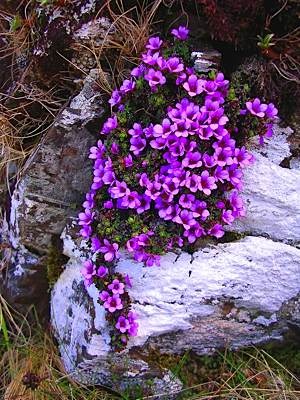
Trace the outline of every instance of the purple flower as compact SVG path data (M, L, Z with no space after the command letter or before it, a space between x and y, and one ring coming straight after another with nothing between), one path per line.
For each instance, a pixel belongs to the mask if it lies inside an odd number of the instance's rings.
M115 326L121 333L124 333L130 329L130 324L127 318L126 318L122 315L123 316L119 316L117 322Z
M229 148L220 148L220 147L216 149L214 154L214 158L218 166L224 167L226 165L230 165L233 163L232 154L232 150Z
M224 222L229 225L233 223L232 222L236 219L235 218L233 214L233 211L231 210L223 210L222 213L222 218L223 222Z
M131 72L131 76L136 77L134 78L139 78L143 76L145 69L146 68L142 65L138 65L140 66L133 68Z
M192 206L195 201L195 196L191 194L184 194L180 196L179 201L179 205L183 207L184 208L188 209L192 208Z
M134 90L136 85L136 83L134 81L126 79L123 83L120 88L120 92L124 94L128 93Z
M107 276L108 272L108 270L105 266L101 266L97 269L97 273L96 275L100 278L105 278L103 277Z
M160 257L159 255L149 254L147 252L146 257L146 258L144 262L147 267L152 267L153 265L160 266Z
M219 72L215 78L215 83L216 83L219 90L222 89L226 89L228 87L229 83L229 81L227 80L225 80L224 75L223 73Z
M130 150L131 151L132 151L134 155L138 156L144 149L146 146L146 140L139 137L132 137L130 140L130 145L131 143Z
M104 134L109 134L112 130L116 129L118 125L118 121L116 116L115 116L111 118L108 118L106 122L104 124L101 133Z
M130 154L126 156L125 156L123 160L125 167L128 168L132 166L133 166L133 160L131 154Z
M101 301L105 302L109 299L110 295L107 291L102 291L101 293L100 291L99 297Z
M177 222L179 224L183 225L184 228L188 230L192 226L196 224L196 222L194 218L193 213L187 210L182 210L179 215L176 216L173 220L173 222Z
M140 214L147 210L149 210L151 205L151 198L144 194L139 197L140 204L137 208L137 213Z
M132 283L130 278L128 274L127 273L124 277L125 283L127 287L132 288Z
M137 138L143 135L143 129L141 125L142 124L136 123L134 123L133 128L128 130L129 135L131 135L133 137Z
M110 262L119 257L118 248L119 248L118 244L114 243L112 244L106 239L103 240L103 244L99 249L100 253L104 253L104 257L105 261Z
M93 252L97 252L100 248L101 247L101 243L99 239L99 238L94 236L94 237L91 238L91 240L92 248Z
M108 168L100 166L100 167L94 170L94 176L93 180L92 189L96 190L102 187L103 185L104 184L109 185L114 181L115 177L114 173L112 172L110 168Z
M198 190L200 179L200 177L196 174L189 175L191 174L188 171L186 177L185 182L185 186L190 189L191 192L197 192Z
M83 267L80 272L83 276L85 280L85 284L86 286L90 286L92 284L93 278L96 274L96 267L92 262L91 260L88 260L84 262Z
M216 181L224 182L224 180L228 180L229 178L229 174L227 170L222 168L221 166L217 166L216 170L215 168L214 176Z
M133 252L139 249L140 247L138 243L138 239L139 238L135 237L131 239L129 239L126 243L126 247L129 252Z
M252 102L250 101L246 102L246 107L251 114L259 117L262 118L265 116L265 113L268 107L266 104L261 103L259 99L257 98L255 98Z
M166 65L169 71L169 72L174 73L179 73L183 71L184 70L184 66L180 61L178 57L171 57L171 58L167 60L167 64Z
M215 178L211 176L209 176L209 172L206 170L201 173L200 181L198 186L199 190L203 191L204 194L209 195L211 194L211 190L216 189L217 187L215 183Z
M121 96L118 90L114 90L112 93L111 97L108 101L111 106L112 107L120 103L121 101Z
M150 142L150 146L154 149L158 149L159 150L163 149L166 145L167 142L165 138L159 137L158 136L155 140L151 140Z
M269 103L267 106L267 108L265 112L265 114L268 118L273 119L277 116L278 112L278 110L274 105L273 103Z
M111 284L108 285L108 287L112 292L114 294L118 294L120 295L124 293L124 289L125 285L117 279L114 279Z
M176 85L178 86L180 85L186 80L187 76L185 72L181 72L177 77L176 81Z
M104 146L102 141L98 139L97 146L98 147L94 146L90 148L90 153L89 158L92 159L100 159L102 158L105 151L105 146Z
M114 198L114 199L123 197L129 194L130 192L129 188L127 186L126 182L122 181L124 182L115 181L115 183L110 187L109 191L112 198Z
M120 148L118 144L119 143L113 142L111 146L111 150L110 148L112 154L117 155L119 154Z
M112 209L114 206L113 202L111 200L107 200L109 201L105 201L103 204L103 207L106 209Z
M201 220L204 221L207 219L210 214L208 210L207 211L207 206L206 202L198 200L197 200L192 204L191 209L192 213L195 218L201 217Z
M234 155L233 162L239 164L242 168L247 166L251 164L253 160L253 156L248 152L247 151L244 146L241 149L237 148L235 150Z
M175 37L180 40L186 40L188 38L189 30L189 29L183 26L179 26L178 29L172 29L171 34Z
M85 239L87 239L91 236L92 232L92 229L90 225L84 225L80 231L81 232L79 232L81 236Z
M192 226L187 230L184 231L184 237L186 237L187 238L189 243L194 243L196 240L206 234L204 230L199 223L196 223L196 224Z
M209 123L209 127L213 130L215 130L219 129L220 126L225 126L229 119L225 114L224 116L224 110L223 108L219 108L219 109L211 113L210 114L207 122Z
M166 79L160 71L155 71L155 70L151 68L147 73L145 76L145 78L149 83L149 87L150 85L151 89L156 89L158 85L163 85L166 83Z
M95 213L88 209L85 209L85 211L81 213L79 213L78 218L79 216L79 220L78 224L81 225L90 225L93 221L93 220Z
M170 201L173 199L173 195L177 195L179 192L179 186L180 182L178 178L174 177L173 178L169 177L167 177L164 182L162 186L163 190L164 188L165 194L163 195L166 199L167 197L169 202Z
M143 247L151 245L150 244L150 236L153 236L153 232L152 231L145 234L141 234L137 236L137 243L138 245Z
M183 85L183 87L188 93L191 97L198 95L203 92L203 81L200 79L195 75L191 75L188 79Z
M241 217L245 216L245 210L242 198L238 196L238 195L236 191L232 193L229 199L231 207L232 207L233 211L235 217Z
M152 50L157 50L162 46L163 42L159 37L153 37L151 38L150 38L146 46L147 49Z
M164 118L166 119L163 119L162 124L156 124L153 128L153 136L156 137L168 138L168 137L171 133L171 122L168 118Z
M120 204L122 208L127 208L134 209L140 207L141 203L139 199L139 196L137 192L135 191L129 193L120 199Z
M90 209L94 208L95 204L94 203L94 199L95 193L92 189L90 192L86 193L86 199L83 203L83 207L86 209Z
M115 312L117 310L121 310L123 307L122 301L118 295L114 295L112 296L107 298L104 304L104 307L111 313Z
M136 322L137 316L135 313L131 312L129 312L127 317L130 325L128 332L130 336L136 336L137 334L138 327L138 323Z
M157 65L160 69L164 69L166 65L166 62L160 54L159 52L152 53L151 51L146 52L148 53L142 54L142 61L146 64L151 66L155 66Z
M147 186L151 183L146 173L144 173L140 176L139 185L142 187L149 187Z
M200 167L202 164L201 157L201 153L197 152L188 152L186 156L183 160L182 163L183 167L187 167L192 169L195 168Z
M208 234L212 236L215 236L216 238L220 238L224 235L224 231L222 225L218 224L215 224L212 228L208 230Z
M243 175L242 171L240 170L236 164L234 164L227 168L227 172L228 176L226 179L236 188L239 190L242 188L241 179Z
M274 132L273 131L273 124L271 124L271 123L266 125L267 130L265 131L267 132L263 133L265 134L260 136L259 141L260 145L263 146L264 144L264 139L265 137L268 138L272 137Z
M216 164L216 162L213 156L209 156L209 155L205 153L202 157L203 163L205 167L210 168L214 167Z

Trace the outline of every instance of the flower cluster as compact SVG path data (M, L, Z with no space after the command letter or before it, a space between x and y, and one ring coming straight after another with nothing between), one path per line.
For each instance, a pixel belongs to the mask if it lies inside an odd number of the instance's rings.
M137 315L132 312L128 290L131 286L130 278L115 272L115 265L120 256L119 249L124 246L136 261L150 267L160 265L160 255L169 250L186 245L194 246L200 238L207 236L218 238L224 236L224 225L230 225L236 219L245 215L245 208L238 193L242 188L243 169L253 162L253 157L244 146L237 146L238 126L231 126L226 110L229 83L220 72L206 76L198 73L180 57L187 52L188 28L180 27L172 30L174 48L157 37L149 38L141 64L131 71L131 76L123 82L119 89L114 90L109 101L112 113L102 127L97 145L90 148L90 158L94 160L93 181L83 206L84 210L79 216L80 234L91 243L93 257L84 263L82 273L87 286L94 283L99 290L99 301L107 312L107 318L112 328L112 337L114 348L121 349L126 345L129 336L135 336L138 330ZM268 136L277 111L273 104L261 104L259 98L246 103L246 108L239 111L240 119L248 114L256 118L264 118Z
M261 103L260 99L256 98L252 101L246 102L246 109L241 111L242 115L250 114L252 116L259 118L262 124L262 130L263 134L260 135L260 144L263 145L264 143L264 137L270 138L273 134L273 123L277 118L278 111L272 102L268 104Z

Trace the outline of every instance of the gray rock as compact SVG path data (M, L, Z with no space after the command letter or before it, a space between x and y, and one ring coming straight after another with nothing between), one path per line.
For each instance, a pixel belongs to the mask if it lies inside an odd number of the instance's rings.
M70 106L65 109L53 126L45 135L34 154L30 158L26 164L21 178L13 194L10 219L12 234L12 243L16 248L20 244L29 247L33 252L45 253L49 246L53 235L59 236L64 228L68 217L75 215L82 202L84 195L90 186L91 176L91 164L88 159L89 149L95 142L95 138L85 126L90 121L101 116L103 112L101 96L93 87L94 77L88 77L82 90L71 102Z
M255 344L261 344L270 340L282 340L284 335L288 331L289 323L296 320L299 313L300 269L300 250L289 245L277 242L261 237L247 237L240 241L208 247L199 251L192 256L183 252L179 257L171 253L162 257L161 268L145 268L142 264L132 261L124 252L117 267L118 271L129 274L132 278L133 284L130 294L134 311L139 315L139 333L137 337L131 338L127 349L118 355L111 352L109 330L105 317L104 308L97 303L97 290L93 285L86 291L80 275L80 270L85 254L85 249L79 249L69 236L65 235L65 254L71 258L52 293L51 310L52 323L67 372L80 381L85 382L91 379L94 383L107 385L119 389L113 379L116 367L118 371L118 381L126 385L140 383L150 378L165 379L167 371L160 371L150 362L153 351L165 354L181 354L187 350L192 350L198 354L208 354L225 347L234 349ZM293 298L293 306L288 305Z
M201 51L196 51L192 52L191 56L194 62L194 67L197 72L206 73L212 70L218 70L221 62L221 57L222 59L221 53L216 50L210 49L205 49Z
M94 83L96 78L95 71L91 71L91 75L87 77L82 91L71 101L70 106L63 111L54 124L44 136L37 149L27 162L11 199L9 241L12 247L10 261L7 267L2 272L2 278L0 282L0 291L9 301L11 305L26 314L31 304L35 304L43 317L48 318L49 298L47 289L46 262L46 254L63 230L69 217L76 215L90 184L92 172L90 162L88 158L90 148L95 142L96 138L86 127L87 123L94 120L103 114L102 99L99 91L95 90Z
M49 317L49 300L48 285L46 273L42 259L23 248L16 251L12 251L9 261L9 266L3 273L3 279L0 283L0 292L14 309L23 315L28 315L29 320L32 316L32 305L35 305L35 310L42 322L46 322Z

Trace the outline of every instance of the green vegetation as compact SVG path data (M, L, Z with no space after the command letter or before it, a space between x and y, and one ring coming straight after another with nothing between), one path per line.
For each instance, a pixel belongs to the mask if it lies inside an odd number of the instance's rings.
M300 348L295 344L279 347L269 346L267 350L252 348L248 350L237 352L227 351L211 356L196 356L188 351L182 356L161 355L155 351L147 359L160 369L167 368L184 383L184 388L178 395L178 400L194 399L203 400L213 399L240 400L296 400L300 398ZM64 370L55 344L50 335L37 325L33 331L26 319L15 313L0 296L0 398L6 400L135 400L152 399L138 385L122 393L114 393L98 387L89 387L77 383L67 376ZM150 392L153 382L150 378L148 384ZM29 332L25 336L24 331Z
M50 288L52 288L56 282L62 272L62 266L66 263L67 259L62 253L59 243L55 243L53 242L49 248L46 260L46 265L47 277L48 283Z

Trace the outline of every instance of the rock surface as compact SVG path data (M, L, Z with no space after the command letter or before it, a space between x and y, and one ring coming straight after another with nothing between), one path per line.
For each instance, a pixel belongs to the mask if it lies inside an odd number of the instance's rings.
M97 292L93 286L86 291L80 275L80 267L88 252L85 242L80 243L73 240L74 234L71 229L64 234L64 252L70 259L52 293L52 323L67 371L75 378L84 382L90 381L120 389L113 377L118 374L122 387L137 383L145 383L149 377L162 384L166 379L176 387L166 385L165 392L179 389L180 384L171 377L169 371L158 369L153 361L153 353L181 354L190 348L197 354L206 354L225 347L239 348L272 340L282 340L291 327L300 328L300 249L294 246L300 241L300 211L299 207L300 171L280 167L281 161L291 155L285 138L290 132L277 128L275 137L263 148L254 150L256 161L253 166L245 170L245 185L243 194L247 207L247 216L229 229L248 234L242 240L207 247L192 255L185 253L178 255L171 253L163 257L161 267L145 268L129 259L124 252L117 267L118 271L129 273L134 284L130 292L134 310L138 313L140 327L138 336L131 339L127 350L117 355L110 351L110 338L103 308L97 302Z
M183 252L179 257L171 253L163 257L160 268L145 268L139 263L132 262L124 253L117 267L118 271L125 272L131 276L134 284L130 292L134 310L138 313L140 326L138 337L131 339L127 350L118 355L111 354L109 333L103 308L97 302L97 291L92 285L86 293L80 274L84 251L80 252L67 235L65 239L65 254L71 258L52 293L52 323L68 373L83 382L90 381L118 388L112 378L115 365L123 365L117 370L121 381L126 385L130 379L135 383L144 379L147 370L147 377L162 379L170 372L160 371L149 361L153 352L181 354L190 349L199 354L206 354L225 347L236 348L263 343L270 340L281 340L288 329L290 323L299 324L300 300L300 250L292 246L261 237L247 237L239 241L205 248L192 255Z
M46 254L53 244L53 240L59 237L64 228L69 217L76 214L81 205L85 193L89 188L91 177L91 165L88 158L89 150L96 140L85 125L103 114L102 99L98 90L94 87L96 76L94 71L86 79L82 90L63 111L52 128L46 133L34 154L30 157L25 166L21 177L11 199L9 238L8 242L12 245L10 260L7 267L1 271L0 288L0 293L8 299L12 306L25 315L33 303L42 317L48 318L49 298L47 288L46 263Z
M94 79L89 76L86 80L83 90L71 101L70 106L63 111L53 127L46 134L35 152L26 163L22 176L13 195L10 221L13 234L16 240L12 242L16 248L18 242L23 245L28 246L34 251L41 253L47 252L53 235L60 235L66 223L68 217L75 214L82 201L84 194L89 188L91 176L91 164L88 159L89 149L95 141L94 137L85 126L89 121L102 115L101 98L99 92L95 92L92 86Z
M275 240L281 240L287 243L296 244L300 242L300 170L284 168L279 165L283 160L291 155L286 137L293 132L290 128L281 128L277 125L274 137L268 140L265 146L260 148L257 145L252 151L255 157L255 161L253 165L244 170L244 188L242 194L246 207L246 217L235 221L232 226L227 227L228 230L256 235L261 235L269 237Z
M300 239L300 171L283 168L273 163L260 154L255 153L256 162L244 172L244 180L245 184L242 194L247 210L246 217L235 222L228 230L267 236L276 240L281 240L290 243L299 243Z

